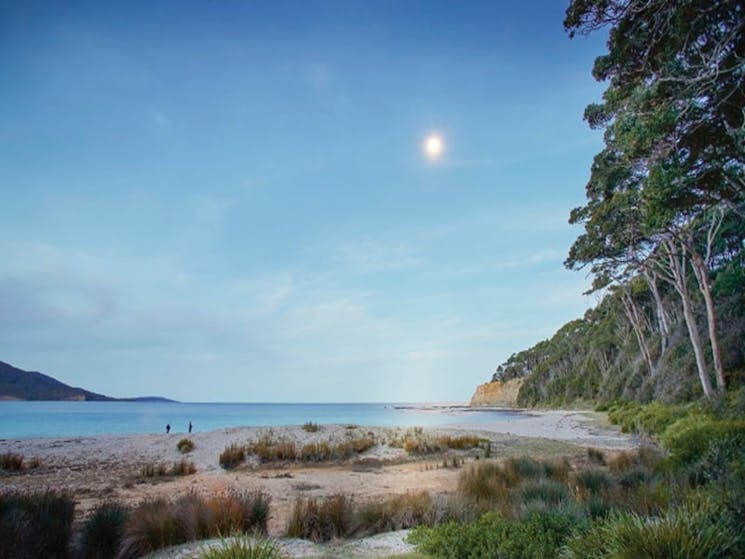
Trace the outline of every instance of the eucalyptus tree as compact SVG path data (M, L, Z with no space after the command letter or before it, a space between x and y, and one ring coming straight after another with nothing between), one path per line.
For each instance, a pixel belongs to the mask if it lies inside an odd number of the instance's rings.
M574 267L589 264L601 279L620 268L623 277L646 271L648 279L667 278L680 296L703 390L708 397L713 395L688 285L688 269L692 270L705 303L710 344L717 388L724 391L725 383L716 327L717 320L710 280L717 263L713 249L721 223L728 212L740 212L745 191L745 4L740 0L572 0L564 24L571 36L609 26L608 53L596 59L593 72L597 80L609 82L601 103L588 106L584 115L591 127L605 129L605 148L595 159L587 190L588 204L572 212L571 222L585 224L585 231L572 248L567 264ZM658 308L660 328L664 328L664 308Z

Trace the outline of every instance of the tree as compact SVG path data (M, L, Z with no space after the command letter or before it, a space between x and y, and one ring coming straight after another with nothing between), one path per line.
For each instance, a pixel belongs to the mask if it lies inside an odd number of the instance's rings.
M565 26L571 36L609 26L608 53L596 59L593 76L609 84L601 103L588 106L584 115L591 127L605 129L605 148L595 159L587 188L588 204L573 211L569 221L585 225L585 230L572 247L566 265L575 268L590 264L600 283L619 276L626 278L651 270L663 272L680 296L702 386L707 397L713 394L688 285L688 269L692 269L706 306L707 328L718 391L725 390L725 378L719 350L716 315L711 290L711 275L720 263L713 251L721 222L730 211L741 215L745 191L745 4L740 0L573 0L567 10ZM664 328L664 320L658 310L660 328Z

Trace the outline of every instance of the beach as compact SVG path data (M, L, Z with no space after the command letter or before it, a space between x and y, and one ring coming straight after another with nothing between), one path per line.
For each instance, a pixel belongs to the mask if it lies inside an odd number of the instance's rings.
M39 458L39 467L0 473L3 490L63 489L72 493L76 501L76 514L80 519L102 501L114 500L133 505L145 499L157 497L173 498L191 491L206 495L230 491L262 491L271 497L271 511L268 524L269 534L277 538L283 534L293 503L300 497L320 497L341 494L363 501L421 491L437 494L448 494L454 492L462 466L485 456L484 446L466 451L455 450L423 455L409 453L399 445L408 436L425 440L472 435L488 442L490 458L526 455L548 457L566 456L579 459L586 454L586 447L620 450L635 447L637 441L604 424L599 414L570 411L531 411L518 421L505 421L439 428L373 427L350 425L319 425L317 432L310 432L301 426L268 427L240 427L193 433L105 435L82 437L0 440L0 454L11 452L22 455L27 460ZM281 461L262 464L252 455L236 469L226 470L219 465L219 456L230 444L245 445L263 438L290 442L298 448L313 443L329 442L335 444L362 438L372 439L375 445L350 459L308 463ZM159 464L170 465L184 459L193 463L197 472L191 475L152 477L142 476L143 468ZM192 451L182 455L176 445L186 437L195 444Z

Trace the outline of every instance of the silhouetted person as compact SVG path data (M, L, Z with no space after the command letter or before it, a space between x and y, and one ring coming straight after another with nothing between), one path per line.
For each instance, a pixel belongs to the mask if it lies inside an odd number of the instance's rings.
M193 429L192 423L193 422L189 421L188 427L188 431L190 435L192 432L192 427Z
M169 425L171 424L167 424L166 427L166 432L167 434L170 433L171 426Z

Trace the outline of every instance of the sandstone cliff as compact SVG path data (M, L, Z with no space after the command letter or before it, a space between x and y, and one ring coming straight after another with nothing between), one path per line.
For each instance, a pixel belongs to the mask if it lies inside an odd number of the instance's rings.
M524 379L522 378L516 378L504 382L500 381L495 381L479 385L471 399L470 406L477 406L516 407L518 393Z

